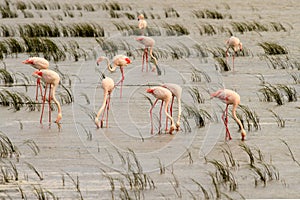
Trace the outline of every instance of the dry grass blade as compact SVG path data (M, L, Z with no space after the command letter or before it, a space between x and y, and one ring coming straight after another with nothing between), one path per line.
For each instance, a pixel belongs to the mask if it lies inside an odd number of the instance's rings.
M287 147L289 151L291 158L292 156L293 161L297 163L298 166L300 166L300 162L297 160L296 159L293 152L292 151L290 147L286 141L282 139L280 139Z
M28 168L35 172L37 176L38 176L40 180L43 180L44 179L42 173L41 173L31 164L27 162L24 163L28 166Z
M273 116L275 119L279 128L280 126L281 128L285 127L285 124L286 120L285 120L272 110L268 110L273 114Z

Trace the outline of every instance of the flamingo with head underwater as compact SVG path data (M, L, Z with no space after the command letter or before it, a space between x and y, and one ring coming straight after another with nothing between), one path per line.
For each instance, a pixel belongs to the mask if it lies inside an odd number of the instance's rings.
M228 106L231 105L233 106L232 111L232 115L235 120L238 124L241 130L242 141L244 140L246 136L246 132L241 122L237 117L236 114L236 110L238 106L240 103L240 95L234 91L233 90L225 89L221 89L211 94L211 98L215 98L214 97L218 98L224 102L225 104L226 102L226 107L223 113L222 118L223 121L226 129L226 134L225 139L229 139L230 140L232 139L228 128Z
M122 97L122 90L123 82L125 78L124 74L124 70L123 68L129 64L131 64L132 63L128 56L122 55L117 55L112 58L113 67L110 63L110 61L107 57L101 56L97 59L97 65L104 60L106 60L107 63L107 67L110 72L114 72L118 66L119 68L120 66L121 76L122 74L121 80L114 86L119 86L117 85L121 84L120 93L120 97Z
M155 40L153 38L144 36L140 36L136 38L136 41L144 45L144 52L142 56L142 72L144 68L144 62L146 59L146 69L148 72L148 50L150 47L150 51L149 53L151 57L154 61L155 67L152 67L152 71L154 71L156 70L158 75L161 75L161 71L157 63L157 59L153 54L153 49L155 42Z
M233 70L234 72L234 63L235 53L236 55L238 50L242 51L243 49L242 43L241 43L239 38L232 36L226 41L227 46L226 50L225 54L226 52L226 61L228 64L228 51L230 48L234 50L233 57L232 55Z
M59 123L62 118L62 113L61 106L59 102L56 98L55 93L60 81L60 79L59 75L55 71L48 69L40 69L42 70L35 71L32 75L37 78L42 80L42 81L46 83L45 91L44 92L42 104L42 110L40 118L40 123L42 123L42 119L44 111L44 107L46 99L47 86L49 85L49 95L48 99L49 111L49 124L51 121L51 101L53 100L56 105L57 105L58 113L55 123L57 123L59 126Z
M149 88L147 89L147 93L149 93L153 95L156 99L152 106L150 110L151 129L151 134L153 134L153 122L152 111L159 99L160 101L161 99L160 116L159 131L160 133L162 115L161 111L162 111L163 104L165 101L165 105L164 109L166 117L170 119L171 121L171 126L169 132L169 134L173 134L172 133L176 128L173 117L168 113L168 106L172 97L172 94L170 90L164 87L160 86L156 86L156 87ZM168 127L166 124L165 131L168 131Z
M178 115L176 125L176 130L178 131L180 128L180 124L181 112L181 104L182 88L178 84L170 83L165 83L161 85L163 86L162 87L166 88L171 91L172 95L172 98L170 106L170 113L171 117L173 117L172 112L173 114L173 106L175 96L177 98L178 106ZM166 124L168 123L167 121Z
M102 129L103 125L103 122L105 114L106 112L106 128L108 128L108 113L110 108L110 104L111 94L114 88L115 87L114 82L111 78L107 77L103 74L102 75L102 82L101 82L103 90L103 101L102 105L99 110L95 118L95 123L98 129L100 126ZM102 117L100 121L99 122L99 118L102 113Z
M28 64L35 68L36 69L40 70L44 69L48 69L49 65L49 62L45 59L41 57L31 57L27 59L22 62L24 64ZM40 78L37 78L36 95L36 102L38 99L38 90L40 87L40 92L42 96L42 87L40 82Z

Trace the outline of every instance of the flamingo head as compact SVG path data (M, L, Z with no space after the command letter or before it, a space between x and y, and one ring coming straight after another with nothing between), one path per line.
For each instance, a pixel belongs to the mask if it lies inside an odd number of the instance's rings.
M131 62L131 60L127 57L126 56L125 60L127 64L130 64Z
M149 88L145 91L148 93L152 93L150 94L154 93L154 89L153 88Z
M240 51L244 50L243 49L242 43L240 41L239 46Z
M99 63L103 61L105 58L104 56L101 56L97 59L96 64L99 65Z
M141 13L138 17L138 21L141 20L145 19L144 18L144 15L142 14Z
M41 71L35 71L32 75L32 76L37 78L41 78L43 74Z
M137 40L135 41L141 42L146 38L144 36L140 36L134 39Z
M34 65L34 60L30 58L27 59L22 62L23 64L27 64Z

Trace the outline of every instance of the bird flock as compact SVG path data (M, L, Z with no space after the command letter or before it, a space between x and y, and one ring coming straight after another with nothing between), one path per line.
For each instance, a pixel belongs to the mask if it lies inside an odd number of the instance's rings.
M161 104L159 114L159 125L158 130L161 131L162 113L163 109L166 117L165 131L172 135L174 131L180 131L181 105L182 88L180 85L173 83L165 83L160 85L148 88L145 92L155 96L155 101L149 111L151 127L150 133L154 135L153 112L152 114L153 109L159 100L161 100ZM60 82L59 74L49 68L49 63L46 59L39 57L31 57L21 63L30 65L36 69L38 69L31 74L37 79L36 92L36 100L38 100L39 92L42 100L42 107L40 119L40 123L42 124L47 91L49 87L48 101L49 119L49 123L51 123L51 101L54 101L57 107L58 113L55 122L60 126L60 121L62 118L62 111L61 106L55 95L56 90ZM114 72L119 66L121 74L121 79L115 84L114 80L102 73L102 80L101 84L103 91L103 102L94 120L97 128L103 128L104 120L106 123L106 128L108 128L108 116L110 107L111 95L115 87L120 86L120 98L122 98L122 88L125 77L123 68L132 63L131 59L124 55L117 55L113 57L112 62L106 56L101 56L95 61L98 66L102 61L106 61L107 68L110 72ZM246 132L241 122L236 115L236 110L240 102L240 98L239 94L232 90L222 88L211 94L211 98L218 98L226 104L226 108L223 112L222 119L224 123L226 131L225 140L232 140L228 127L228 109L229 105L232 105L232 115L239 126L241 131L241 139L244 140L246 136ZM153 54L153 49L156 41L153 38L145 36L145 32L147 27L147 23L143 14L138 15L138 26L141 35L134 39L145 47L142 56L142 73L144 70L145 63L147 72L150 65L148 55L153 59L154 63L151 70L153 72L157 71L157 75L161 75L162 72L158 65L157 59ZM233 72L234 70L234 58L238 50L242 51L242 44L237 37L231 36L226 42L226 60L228 63L229 49L233 50L232 60ZM176 97L178 106L178 111L177 122L174 121L173 112L173 105L175 96ZM45 84L44 93L43 93L40 81L41 79ZM170 120L170 128L169 125L168 120Z

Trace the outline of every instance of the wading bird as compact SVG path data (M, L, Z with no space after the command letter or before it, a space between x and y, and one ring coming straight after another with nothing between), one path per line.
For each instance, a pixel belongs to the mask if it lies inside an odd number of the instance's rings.
M228 128L228 106L231 105L233 106L232 111L232 115L235 120L238 124L241 130L242 141L244 140L246 136L246 132L241 122L237 117L236 114L236 110L238 106L240 103L240 98L239 94L234 91L227 89L221 89L211 94L211 98L215 98L214 97L218 98L224 102L225 104L226 102L226 107L222 115L222 119L224 123L226 129L226 133L225 140L227 139L231 140L232 139Z
M142 14L141 13L138 17L138 26L141 31L141 35L144 35L144 32L147 27L147 23L145 19L144 20L144 15Z
M41 57L31 57L22 62L24 64L28 64L35 68L39 70L44 69L48 69L49 65L49 62L45 59ZM42 87L40 83L40 79L38 78L37 78L36 95L36 102L38 99L38 90L40 87L40 92L42 96Z
M142 72L144 68L144 62L146 59L146 69L148 72L148 50L150 47L150 51L149 53L151 57L154 61L155 67L152 68L152 71L154 71L156 70L158 75L161 75L161 71L159 67L158 66L157 62L157 58L154 57L153 53L153 49L155 42L155 40L153 38L144 36L140 36L136 38L137 39L135 40L144 45L144 52L142 56Z
M234 72L234 63L235 53L236 55L238 50L242 51L243 47L242 48L242 44L239 39L239 38L232 36L226 41L227 48L226 51L226 61L228 64L228 51L230 48L234 50L233 57L232 55L233 70Z
M44 111L44 107L46 99L47 86L49 85L49 95L48 99L49 111L49 122L51 122L51 101L53 100L56 105L57 105L58 113L55 123L57 123L59 126L59 122L62 118L62 112L60 104L56 98L55 95L55 93L60 81L60 77L59 76L56 72L49 69L40 69L42 70L35 71L33 74L33 76L41 80L46 83L46 85L42 101L42 110L40 118L40 123L42 123L42 119Z
M106 78L104 74L102 74L102 86L104 94L103 97L103 101L102 105L99 110L96 117L95 118L95 123L98 129L100 126L102 129L103 125L103 122L105 114L106 111L106 128L108 128L108 114L110 106L110 104L111 94L114 88L115 87L114 82L111 78L107 77ZM102 112L103 113L101 119L99 122L99 118Z
M171 121L171 126L169 132L169 134L173 134L172 133L176 128L175 124L173 119L168 112L168 106L170 101L172 97L172 95L171 91L166 88L160 86L156 86L156 87L149 88L147 89L147 93L149 93L153 95L156 99L152 106L150 110L151 129L151 134L153 134L153 120L152 111L159 99L160 100L161 100L160 114L159 131L160 133L162 114L162 110L163 104L165 101L165 105L164 109L166 117L170 119ZM166 124L165 131L168 131L168 127Z
M172 112L173 114L173 109L174 97L176 97L178 102L178 115L176 125L176 130L178 131L180 130L180 126L181 110L181 103L182 89L179 85L172 83L165 83L161 86L164 87L171 91L172 94L172 98L170 106L170 113L171 117L173 117ZM167 125L167 122L166 123Z
M107 67L110 72L114 72L118 66L119 68L120 66L120 70L122 75L121 80L114 86L119 86L117 85L121 84L120 93L120 97L122 97L122 90L123 82L125 78L124 74L124 70L123 68L129 64L131 64L132 63L130 59L127 56L123 55L118 55L114 56L112 61L113 65L112 67L109 60L107 57L101 56L97 59L97 65L104 60L106 60L107 64Z

